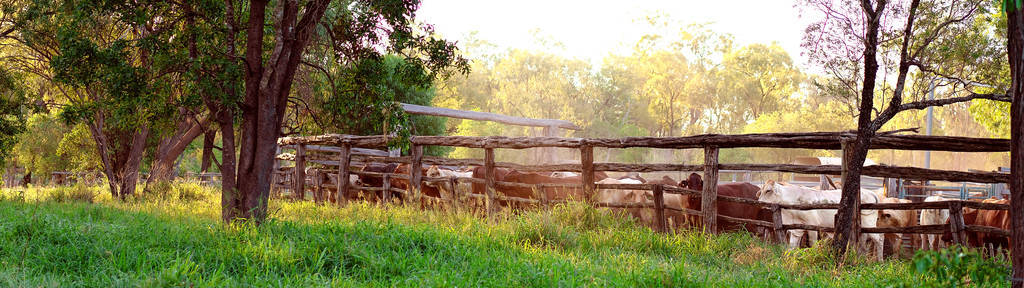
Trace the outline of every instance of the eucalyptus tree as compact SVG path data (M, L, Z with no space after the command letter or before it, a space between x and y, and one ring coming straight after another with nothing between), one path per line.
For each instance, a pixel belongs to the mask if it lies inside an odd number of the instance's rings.
M1016 241L1011 241L1012 269L1011 281L1012 287L1024 287L1024 241L1019 241L1024 238L1024 201L1020 201L1024 198L1024 12L1024 1L1018 0L1003 0L1003 10L1006 14L1007 57L1010 69L1011 83L1008 93L1012 99L1010 111L1011 117L1010 133L1011 137L1011 173L1010 178L1011 202L1011 239L1019 239Z
M240 219L260 223L266 218L272 169L277 145L292 96L293 81L301 66L342 68L359 73L376 73L372 68L383 61L383 53L401 54L409 66L403 66L402 75L422 81L443 74L452 65L467 67L466 61L455 55L455 44L420 32L414 17L420 1L412 0L368 1L292 0L277 1L272 13L267 9L271 2L258 0L244 1L225 0L222 16L217 16L224 26L213 30L223 32L222 47L210 51L219 51L223 56L214 67L224 77L241 74L242 86L229 82L206 86L218 86L223 93L204 99L217 120L222 138L223 161L220 166L223 178L222 216L225 221ZM390 111L389 120L404 117L392 102L364 108ZM355 78L347 82L355 89L375 89L371 85L381 82L361 82L357 76L341 76ZM331 54L307 54L306 49L312 43L322 43ZM346 97L352 94L338 93L334 97Z
M810 0L803 3L813 12L821 14L820 21L811 24L806 31L804 47L809 50L811 58L842 84L842 88L851 92L845 95L857 95L857 128L852 139L844 142L842 201L835 220L838 232L834 246L837 252L844 253L851 238L855 232L852 225L857 217L861 171L873 138L884 125L900 112L946 105L978 99L1007 100L1007 95L996 93L978 93L970 65L955 67L943 66L952 62L949 58L991 55L989 48L958 40L965 34L973 32L975 20L993 8L989 1L892 1ZM948 96L935 100L923 98L929 81L941 81L947 88ZM951 50L967 51L959 54L950 53Z
M181 67L180 49L176 48L175 33L181 26L182 14L175 4L162 1L60 1L39 0L5 3L4 10L16 12L13 32L9 36L19 45L7 51L17 56L7 60L18 65L19 70L49 81L56 89L59 99L61 117L68 122L86 124L93 139L113 197L123 199L134 192L141 164L149 139L160 134L151 132L173 125L174 114L183 115L176 107L188 106L175 80Z

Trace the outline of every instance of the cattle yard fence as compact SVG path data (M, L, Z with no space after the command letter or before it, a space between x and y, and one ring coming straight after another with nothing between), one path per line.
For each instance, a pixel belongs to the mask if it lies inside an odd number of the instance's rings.
M839 204L812 204L788 205L717 195L718 171L735 170L810 174L842 175L843 169L840 165L755 164L738 164L718 163L719 148L774 148L842 150L854 135L848 132L814 132L809 133L776 133L725 135L712 134L681 137L573 138L548 137L460 136L411 136L411 156L390 157L371 149L385 147L391 139L387 136L359 136L332 134L317 136L283 137L277 141L282 148L296 150L294 154L279 154L277 159L295 161L295 167L276 169L277 178L306 179L305 170L307 162L336 167L336 171L316 170L312 181L287 181L276 183L281 188L288 188L293 191L305 191L306 184L313 184L315 202L322 203L330 196L335 196L339 205L344 205L353 191L388 191L402 194L415 203L420 203L423 182L447 183L456 194L440 201L455 205L458 199L483 199L487 215L495 214L497 201L546 206L565 201L547 198L545 193L538 192L545 188L563 188L582 189L585 195L593 195L599 189L650 190L653 196L653 203L593 203L598 207L655 209L655 230L668 231L666 210L702 217L702 228L708 232L717 231L718 220L768 228L775 240L785 242L786 230L797 229L833 232L835 228L802 224L784 224L781 215L782 209L807 210L839 208ZM952 234L954 243L966 244L965 231L980 232L1009 237L1009 231L993 227L964 224L962 208L993 210L1008 210L1010 205L957 200L916 203L853 203L858 210L898 210L949 209L949 225L922 225L902 227L859 227L859 221L854 221L855 237L861 233L877 233ZM974 138L942 136L897 135L883 133L873 139L870 149L925 150L959 152L1007 152L1010 146L1007 139ZM704 164L635 164L594 162L594 147L621 148L704 149ZM862 167L862 174L868 176L922 180L934 180L981 183L1008 183L1009 174L993 172L969 172L882 165L871 165ZM701 171L705 183L702 192L663 184L596 184L594 175L596 171L619 172L640 172ZM495 161L494 149L520 149L550 147L579 149L580 164L525 165ZM495 168L508 168L525 172L568 171L581 173L580 184L528 184L496 181ZM717 200L755 205L771 212L772 221L736 218L717 214ZM484 159L457 159L423 156L423 146L446 146L484 149ZM424 165L484 167L484 178L454 177L423 177ZM364 163L397 163L411 165L408 174L366 172L350 169ZM676 194L700 197L700 210L678 209L665 205L664 194ZM349 187L349 175L366 175L384 178L382 187ZM533 188L535 198L529 199L497 194L501 187ZM457 183L485 184L485 194L458 193ZM390 178L408 179L411 185L407 191L390 186ZM325 189L326 178L335 179L333 189ZM336 153L336 155L317 153L307 155L307 150ZM327 195L327 190L342 191L342 195ZM383 193L386 199L392 193Z

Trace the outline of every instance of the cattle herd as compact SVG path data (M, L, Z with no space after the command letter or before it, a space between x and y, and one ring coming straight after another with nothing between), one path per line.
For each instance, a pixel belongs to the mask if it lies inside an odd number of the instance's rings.
M509 199L533 199L553 202L590 199L599 203L620 204L641 204L653 202L653 192L647 190L598 189L595 195L586 195L580 185L543 185L539 189L532 185L497 185L497 206L508 209L523 208L530 205ZM839 203L840 190L822 190L768 180L761 186L743 182L717 184L718 195L781 204L810 204ZM950 244L952 236L948 232L944 235L926 234L864 233L857 248L881 259L886 255L901 256L906 249L937 249ZM392 199L404 202L406 194L367 188L384 186L383 173L409 175L409 164L365 164L357 173L350 176L349 183L355 192L346 194L349 199L376 202ZM863 209L861 213L861 227L904 227L920 225L948 225L950 214L948 209L899 210L879 210ZM486 185L478 181L425 181L421 188L423 206L444 205L439 199L459 199L458 195L476 195L468 198L482 199L486 191ZM699 215L687 214L681 211L701 211L701 198L696 195L665 193L663 197L668 228L674 230L697 229L702 223ZM572 172L535 173L495 167L494 181L527 184L581 184L581 174ZM704 184L699 174L693 173L680 182L666 176L650 181L634 171L619 177L611 177L603 172L595 172L594 180L599 184L663 184L700 191ZM782 224L801 224L834 228L835 209L797 210L782 209ZM772 214L758 205L728 201L716 201L719 215L737 218L772 222ZM1009 230L1009 216L1007 210L986 210L963 208L963 217L966 225L986 226ZM423 174L429 179L484 178L484 167L467 167L459 168L430 166L424 168ZM787 231L789 248L813 245L818 240L831 238L832 234L809 230L792 229ZM1008 237L977 232L967 232L967 242L970 246L997 249L1009 247ZM726 221L719 224L716 232L746 231L770 240L770 229ZM862 189L860 203L909 203L910 200L886 197L886 191ZM656 220L653 208L610 208L631 216L641 223L653 227ZM406 177L390 177L389 187L411 192L410 180ZM1006 204L1008 200L985 199L972 201ZM322 186L328 189L335 187L333 178L329 178ZM932 195L923 201L937 201L952 200ZM466 201L465 205L482 205L482 201ZM336 193L328 193L331 202Z

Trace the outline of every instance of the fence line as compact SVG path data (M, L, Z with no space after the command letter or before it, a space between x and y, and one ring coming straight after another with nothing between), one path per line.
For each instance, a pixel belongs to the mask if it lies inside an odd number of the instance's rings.
M813 204L795 205L767 203L749 199L721 196L717 194L717 177L719 170L740 170L824 174L841 174L842 168L836 165L749 164L719 164L718 155L719 148L766 147L773 148L842 149L841 142L850 138L852 134L845 132L816 132L812 133L776 133L729 135L701 135L686 137L632 137L616 139L597 139L540 137L415 136L411 138L413 155L402 157L383 157L375 155L353 155L353 149L382 147L390 139L385 136L364 136L330 135L280 138L279 145L290 145L297 150L290 158L297 163L293 171L295 179L305 179L306 149L314 145L336 145L339 158L315 154L312 160L332 160L338 162L338 198L345 199L352 187L347 187L349 175L371 175L384 177L382 191L398 192L418 201L421 195L423 165L441 165L476 166L484 168L483 179L450 179L451 183L460 182L483 183L485 187L483 198L488 216L497 210L496 201L509 201L530 204L549 204L544 193L539 193L540 200L511 197L497 193L499 187L523 187L540 191L544 188L561 188L582 189L585 195L595 195L596 189L624 189L652 191L658 231L666 231L664 211L673 209L664 205L664 194L684 194L701 198L701 211L683 209L682 213L702 216L705 231L716 231L718 219L773 228L777 239L782 241L779 230L800 229L829 231L833 228L781 223L780 209L810 210L821 209L838 209L838 204ZM893 228L853 228L866 233L953 233L955 243L965 243L964 231L983 231L1003 235L1006 230L963 224L962 208L1006 210L1009 205L957 201L925 203L862 204L854 209L903 209L949 209L951 217L949 227L916 226ZM873 140L871 149L927 150L967 152L1003 152L1009 150L1009 140L942 136L882 135ZM704 165L593 163L593 147L618 148L640 147L681 149L694 148L705 149ZM642 186L602 186L593 182L596 171L703 171L706 183L702 192L664 185ZM877 165L863 167L863 175L928 180L967 181L979 183L1006 183L1009 175L989 172L967 172ZM522 149L540 147L580 148L581 164L541 165L525 165L495 162L494 149ZM527 184L496 181L496 168L509 168L526 171L579 171L582 175L580 184ZM717 214L718 200L750 204L772 211L773 222L734 218ZM425 145L484 148L485 159L454 159L423 157L422 150ZM409 174L354 172L349 167L354 157L365 161L386 160L410 165ZM391 177L411 180L410 191L390 187ZM294 191L304 191L305 181L292 181ZM385 201L389 201L392 193L384 193ZM363 191L377 190L359 187Z

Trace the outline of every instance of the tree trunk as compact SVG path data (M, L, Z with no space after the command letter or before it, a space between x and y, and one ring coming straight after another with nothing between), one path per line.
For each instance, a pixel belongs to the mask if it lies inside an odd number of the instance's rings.
M1011 108L1011 150L1010 154L1011 170L1010 182L1011 198L1011 235L1012 275L1011 280L1012 287L1024 287L1024 233L1024 192L1024 25L1024 16L1021 12L1021 8L1012 3L1016 1L1011 1L1007 10L1007 50L1012 82L1009 92L1012 99Z
M858 119L858 126L856 138L851 141L844 141L843 149L842 194L839 208L835 217L836 234L832 249L839 255L844 255L850 241L856 238L856 228L853 221L858 221L859 196L861 171L867 155L871 139L874 135L871 118L871 111L873 111L875 83L879 66L877 59L878 35L881 17L885 6L885 2L878 2L876 7L872 10L870 1L861 1L867 21L864 56L864 71Z
M241 106L242 118L240 133L241 138L236 182L238 189L233 205L237 205L234 216L225 219L241 218L258 224L265 220L275 153L292 80L305 47L329 4L330 0L307 1L302 18L298 19L298 4L294 1L279 1L279 17L274 39L275 43L268 59L263 60L264 22L267 0L251 0L250 5L250 20L247 27L245 85L245 96Z
M240 204L236 182L236 173L237 169L235 159L235 135L233 119L233 114L229 110L222 113L218 120L220 127L222 143L222 162L220 167L222 182L222 219L226 222L236 218L240 215ZM232 94L236 91L230 91Z
M179 124L176 133L170 137L163 139L159 144L157 149L158 153L155 158L149 177L146 182L147 186L158 181L169 180L173 180L174 174L174 166L177 160L191 142L193 141L207 129L209 122L209 118L203 118L198 122L188 119Z
M107 178L112 198L123 200L129 195L133 194L138 180L140 166L145 150L145 144L149 131L148 126L143 125L134 133L120 130L110 131L103 129L105 119L102 113L96 113L93 122L88 124L88 127L97 147L97 151L100 156L103 171ZM117 143L111 141L111 139L122 140Z
M206 129L204 132L202 153L201 158L201 172L205 173L209 172L209 169L212 164L213 154L213 149L215 145L215 139L217 130L213 129ZM229 131L232 133L234 131Z
M850 245L856 245L859 234L860 221L859 216L860 187L861 173L870 145L870 136L861 136L859 133L857 138L850 141L843 141L842 182L840 206L835 217L834 222L837 233L835 237L834 248L841 256Z

